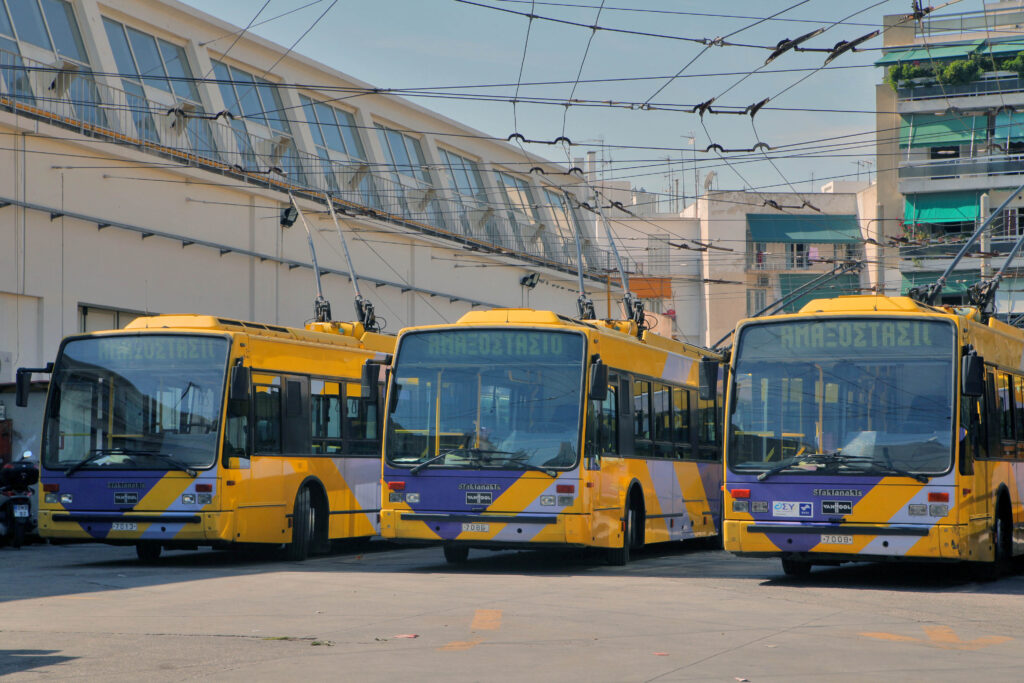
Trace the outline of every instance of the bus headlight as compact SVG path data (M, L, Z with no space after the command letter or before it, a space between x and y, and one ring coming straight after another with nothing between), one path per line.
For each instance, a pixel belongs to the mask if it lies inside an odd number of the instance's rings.
M923 504L909 504L908 507L908 514L911 516L925 516L927 513L927 505Z
M420 502L420 493L407 493L405 497L406 502L411 504Z
M948 514L949 508L948 504L929 504L929 515L936 517L944 517Z
M749 509L749 501L745 500L734 500L732 503L732 508L733 512L743 513L747 513Z
M556 497L553 495L542 495L539 500L541 506L554 506L556 502Z
M201 505L207 505L212 503L213 497L213 493L198 493L197 496L197 502Z
M73 495L70 493L64 493L60 495L60 504L69 504L73 503Z
M181 500L181 504L196 504L196 494L187 493L182 495Z
M59 493L46 493L44 497L45 503L50 504L54 504L58 503L59 497Z

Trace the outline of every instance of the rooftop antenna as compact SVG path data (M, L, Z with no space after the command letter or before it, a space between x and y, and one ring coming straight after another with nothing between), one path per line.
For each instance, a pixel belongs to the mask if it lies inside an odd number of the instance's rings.
M301 220L306 232L314 269L317 295L314 301L314 322L328 322L331 318L331 310L330 303L324 298L322 289L321 276L314 244L309 226L291 191L288 192L290 206L283 210L281 217L281 227L292 227L297 217Z
M328 193L327 198L328 207L342 245L347 262L351 280L353 284L355 293L354 303L357 318L362 324L365 330L373 332L379 332L379 325L376 319L373 304L362 296L359 285L358 278L355 271L346 239L336 215L333 198Z

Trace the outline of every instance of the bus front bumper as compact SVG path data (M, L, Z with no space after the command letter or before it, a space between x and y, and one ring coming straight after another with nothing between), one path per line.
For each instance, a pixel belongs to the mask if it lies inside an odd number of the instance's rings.
M44 510L39 511L39 535L44 538L68 540L86 540L126 545L144 541L159 541L167 543L206 544L231 540L232 516L231 512L186 512L170 511L158 512L82 511Z
M915 525L863 524L802 524L726 519L723 526L724 547L727 551L743 556L778 557L798 555L806 559L818 557L824 561L868 561L900 559L986 560L976 556L977 543L968 543L968 533L964 526L951 524Z
M392 509L382 509L381 514L381 536L386 539L414 543L455 543L490 548L550 545L592 545L588 515L577 514L522 514L435 512Z

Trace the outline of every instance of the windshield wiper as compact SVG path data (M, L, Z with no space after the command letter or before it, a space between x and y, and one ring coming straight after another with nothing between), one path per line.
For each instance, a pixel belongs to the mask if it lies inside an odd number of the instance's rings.
M418 472L443 459L449 455L464 449L460 448L453 448L444 451L418 464L410 469L409 473L413 475L419 474Z
M505 461L512 463L517 467L521 467L528 470L541 472L553 478L557 478L557 471L528 462L523 461L523 458L529 458L528 454L520 452L510 452L494 450L473 449L481 453L502 455L506 456Z
M879 470L895 475L908 477L922 483L926 483L931 479L927 475L920 473L915 473L890 465L876 461L866 462L870 469Z
M151 452L147 451L134 451L131 453L157 458L163 460L174 468L184 472L193 478L197 478L198 472L190 466L169 454L155 451Z
M131 453L118 449L92 449L85 458L69 466L65 470L65 476L69 477L86 465L99 459L111 455L131 455Z
M816 463L829 464L833 463L840 464L857 461L861 459L856 456L843 455L840 451L836 451L828 453L813 453L794 456L784 460L777 465L757 475L757 481L762 481L791 467L799 463Z

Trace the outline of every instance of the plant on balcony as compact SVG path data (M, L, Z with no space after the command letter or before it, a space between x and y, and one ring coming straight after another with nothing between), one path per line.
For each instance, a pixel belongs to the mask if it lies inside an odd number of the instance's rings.
M979 79L982 73L982 68L980 62L972 59L966 59L962 60L955 60L944 66L937 66L934 74L938 82L945 85L957 85L966 84Z
M1018 74L1018 76L1024 77L1024 52L1020 52L1014 57L1009 59L1003 60L1000 66L1000 70L1012 71Z

